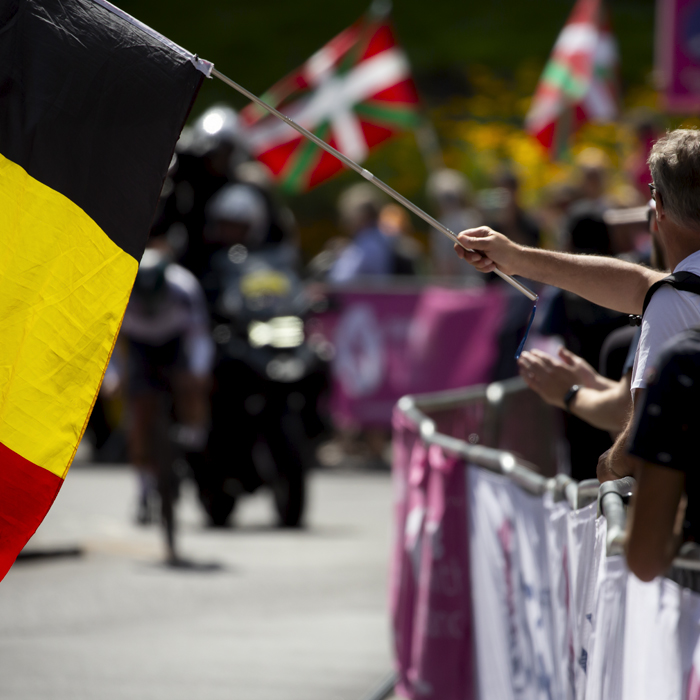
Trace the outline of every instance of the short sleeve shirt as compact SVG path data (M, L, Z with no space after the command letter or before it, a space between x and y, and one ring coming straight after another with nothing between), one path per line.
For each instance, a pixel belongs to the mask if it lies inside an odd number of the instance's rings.
M700 401L700 329L691 329L676 336L661 349L658 357L657 368L649 374L648 386L636 416L629 446L630 453L650 463L682 471L686 477L686 491L688 499L686 535L700 543L700 518L696 513L700 505Z
M639 345L635 359L631 384L631 390L645 387L647 371L656 366L656 361L661 348L669 339L689 328L700 326L700 295L689 292L679 291L668 285L663 285L653 296L643 317ZM685 258L675 267L674 272L687 271L700 275L700 250Z

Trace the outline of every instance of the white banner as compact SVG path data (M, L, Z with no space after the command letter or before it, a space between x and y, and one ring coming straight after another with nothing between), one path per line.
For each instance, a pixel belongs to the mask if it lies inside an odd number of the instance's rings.
M645 585L629 573L623 556L605 556L607 521L596 517L596 503L573 512L567 503L527 494L506 477L469 465L464 483L463 464L434 447L427 451L418 441L406 453L407 470L403 474L400 540L394 585L394 628L401 695L417 700L700 700L700 596L663 577ZM471 661L476 672L473 684Z
M476 467L469 467L468 487L469 503L471 573L476 663L479 695L481 699L516 700L553 700L555 689L555 672L552 622L545 528L545 514L541 498L527 495L507 478L489 473Z
M626 616L624 636L625 640L623 671L624 678L622 700L684 700L682 692L683 683L678 629L680 616L681 588L671 581L659 578L650 583L643 583L631 575L628 580L627 602L628 612Z
M618 699L622 697L623 671L623 657L625 646L624 631L625 625L627 580L629 575L624 558L620 556L606 557L604 551L606 524L605 518L599 518L597 522L597 540L602 548L600 575L597 587L593 630L589 643L589 659L585 692L585 699L594 700L607 698Z
M574 661L575 697L579 700L584 700L590 651L589 643L593 632L596 594L602 552L599 544L596 540L596 504L591 504L585 508L572 512L568 519L568 544L570 555L570 568L573 617L572 631L574 646Z
M548 571L550 583L552 612L553 642L555 665L555 680L553 697L563 700L575 700L575 672L576 662L573 633L574 611L571 580L570 551L568 541L568 521L572 511L567 501L554 503L548 493L544 498L544 504L548 525L546 532L548 559Z

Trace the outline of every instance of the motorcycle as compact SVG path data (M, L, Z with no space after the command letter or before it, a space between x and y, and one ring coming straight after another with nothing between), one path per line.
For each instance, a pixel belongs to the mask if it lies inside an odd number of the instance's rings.
M306 500L306 473L313 460L315 442L326 430L320 406L326 387L331 349L326 341L307 338L305 320L310 310L302 281L295 271L295 250L289 246L279 245L251 251L240 243L215 253L211 263L211 271L202 281L213 311L213 336L218 348L212 399L212 427L198 478L200 499L213 526L226 525L239 497L264 485L271 487L280 526L298 527L302 522Z

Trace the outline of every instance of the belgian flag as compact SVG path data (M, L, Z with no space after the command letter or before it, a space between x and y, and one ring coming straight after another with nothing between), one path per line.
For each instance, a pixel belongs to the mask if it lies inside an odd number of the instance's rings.
M44 517L63 483L94 404L124 313L174 147L202 81L213 68L103 0L0 0L0 581Z

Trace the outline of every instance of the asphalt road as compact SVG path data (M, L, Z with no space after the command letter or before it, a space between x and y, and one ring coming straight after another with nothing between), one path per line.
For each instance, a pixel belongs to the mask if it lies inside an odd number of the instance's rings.
M172 569L162 565L163 549L157 526L139 527L134 524L136 481L129 468L78 464L73 467L55 505L26 550L39 556L18 561L0 585L0 700L361 700L391 669L387 587L391 526L391 486L388 472L324 470L311 474L309 525L299 532L272 528L273 514L269 494L257 494L241 502L234 528L221 531L206 528L192 489L185 488L178 510L183 554L197 565L190 569Z

